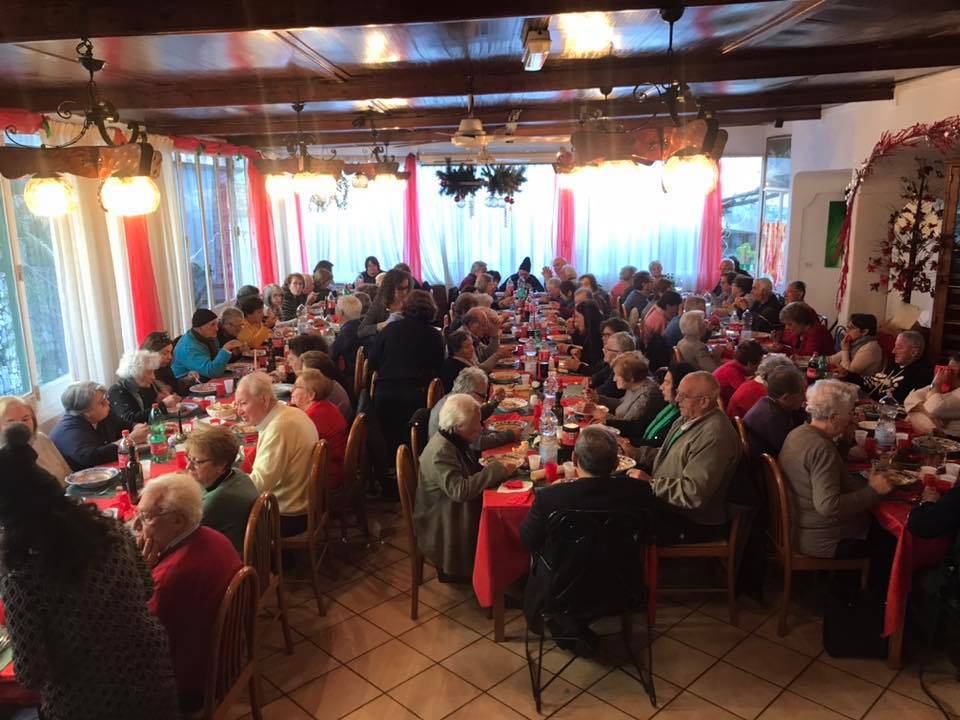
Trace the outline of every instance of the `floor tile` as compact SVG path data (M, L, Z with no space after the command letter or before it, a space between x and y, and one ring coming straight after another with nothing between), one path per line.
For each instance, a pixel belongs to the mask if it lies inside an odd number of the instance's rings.
M340 667L312 681L288 695L291 699L311 714L317 720L335 720L361 707L381 694L378 689L358 676L351 670L345 667Z
M282 626L279 619L269 623L268 619L258 618L258 636L259 650L261 658L279 651L285 651L285 644L283 636ZM290 632L292 640L295 644L305 637L293 627L291 622Z
M313 720L312 716L287 697L282 697L264 705L261 709L263 720Z
M722 657L739 643L747 635L745 631L697 611L688 616L676 624L667 631L667 635L684 643L716 657Z
M689 688L691 692L747 720L752 720L758 716L781 691L780 687L759 678L733 666L721 661L702 674Z
M382 630L361 617L355 616L318 634L313 639L321 648L342 662L348 662L358 656L390 640L390 636Z
M562 708L552 716L558 720L631 720L629 716L614 707L587 693L583 693Z
M513 620L505 623L504 630L504 640L499 645L525 658L525 640L527 625L525 618L521 615ZM553 641L548 639L544 644L544 653L557 646ZM531 648L537 642L538 636L531 633L530 638ZM487 635L488 639L494 640L494 632L491 627L491 631Z
M389 692L390 696L402 705L424 720L438 720L445 717L480 694L479 690L445 668L436 665L428 670L414 677Z
M459 604L472 595L472 588L467 585L458 585L450 583L441 583L434 577L422 585L419 592L420 601L442 612L454 606Z
M789 633L783 637L777 636L777 628L779 617L776 613L768 619L757 629L756 633L772 641L812 657L818 657L823 650L822 641L822 623L814 618L794 614L788 627Z
M865 720L903 720L907 718L911 720L942 720L943 716L936 708L922 703L895 692L887 690L865 716Z
M806 667L812 661L809 657L759 636L751 635L725 656L724 661L782 687L788 686Z
M262 663L261 668L264 677L282 690L287 693L328 672L338 667L340 663L309 640L304 640L294 645L294 655L288 655L281 653L276 654Z
M656 716L656 720L737 720L737 716L688 692L684 692L667 704Z
M843 716L823 706L787 691L779 696L764 712L760 717L760 720L844 720Z
M658 707L653 706L642 685L637 679L618 669L611 672L589 688L589 693L602 699L638 720L646 720L656 713L681 692L680 688L659 677L654 676L654 686Z
M480 608L475 598L471 597L463 602L445 611L445 615L454 619L481 634L488 634L493 628L493 619L487 616L487 609ZM520 616L521 612L519 609L505 609L505 621L508 622Z
M588 658L578 657L560 673L561 677L577 687L585 689L591 686L614 669L614 661L604 657ZM570 659L571 655L568 651L557 648L545 653L543 662L545 669L555 674Z
M388 583L401 590L406 592L410 590L412 585L412 574L409 560L405 559L380 568L374 571L373 575L383 581ZM425 574L429 566L425 565L424 570Z
M656 609L655 628L664 631L694 612L691 608L678 602L662 601L658 601Z
M225 712L224 720L237 720L240 718L249 718L251 715L251 707L248 694L245 690L237 700ZM281 697L283 693L266 679L261 677L261 709L268 704ZM13 718L20 717L20 715L14 715ZM32 717L36 717L35 713Z
M897 676L898 671L887 667L886 658L880 659L856 658L833 658L824 651L817 660L840 669L867 681L886 687Z
M657 639L653 644L653 672L680 687L685 687L691 683L709 667L716 662L715 658L666 636Z
M524 659L486 638L480 639L452 655L441 663L445 667L482 690L486 690L504 679L518 669L526 665Z
M367 576L330 592L330 596L335 600L356 613L361 613L401 593L397 588L373 576Z
M405 561L409 564L407 553L388 544L382 544L364 554L364 556L355 563L359 567L367 571L372 572L401 561Z
M408 594L403 593L362 613L363 617L392 635L397 636L435 617L439 612L421 602L418 605L418 616L416 620L410 619L410 598Z
M356 658L349 663L349 667L362 677L384 691L391 689L431 666L433 661L398 640L394 639Z
M765 622L776 609L774 605L763 605L746 597L739 597L738 602L738 622L737 627L748 632L752 632ZM724 596L716 596L710 599L699 608L699 612L729 623L729 615L728 604Z
M405 708L387 695L382 695L346 716L343 720L418 720L417 716Z
M956 679L956 672L949 663L933 663L924 670L924 682L937 699L949 711L960 718L960 684ZM924 704L933 706L933 701L924 691L919 681L918 671L916 667L908 667L901 671L889 686L890 689Z
M447 617L440 615L400 636L401 640L420 652L436 661L441 661L480 638L481 636L468 628Z
M883 688L817 661L804 671L790 686L791 691L852 718L861 718L880 695Z
M489 694L528 718L533 719L550 715L577 696L581 691L561 678L556 678L542 694L542 709L540 713L537 712L533 696L530 677L528 670L525 666L488 691ZM545 671L542 676L542 682L549 680L551 675Z
M523 720L523 716L515 712L507 706L488 695L484 694L474 699L452 714L448 716L446 720Z
M311 637L355 615L355 613L339 603L326 599L325 606L326 614L322 616L318 613L314 604L307 604L290 610L288 614L291 627L303 636Z

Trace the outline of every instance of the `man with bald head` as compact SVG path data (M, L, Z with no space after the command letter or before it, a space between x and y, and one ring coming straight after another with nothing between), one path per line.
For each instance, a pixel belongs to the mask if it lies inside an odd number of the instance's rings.
M709 373L700 371L686 374L675 393L680 415L669 430L661 448L638 448L634 452L638 460L638 468L627 473L632 477L649 482L653 493L662 503L656 509L659 544L677 544L702 542L724 536L726 532L727 516L725 505L728 486L740 458L740 446L738 436L732 424L717 404L720 389L719 382Z
M715 298L719 298L722 294L722 286L721 288L722 279L727 273L735 271L735 266L733 261L729 258L725 258L720 261L718 272L718 280L717 284L711 293Z
M782 306L773 290L772 280L766 278L758 278L753 282L752 294L754 301L750 309L753 319L752 329L756 331L769 332L781 326L779 318Z

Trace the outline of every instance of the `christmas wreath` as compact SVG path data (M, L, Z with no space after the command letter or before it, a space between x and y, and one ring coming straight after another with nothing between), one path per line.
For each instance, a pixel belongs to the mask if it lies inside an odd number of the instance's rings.
M436 171L440 182L440 194L452 197L457 203L469 196L474 196L483 183L477 177L475 167L462 164L454 168L450 159L447 157L445 170Z
M525 166L488 165L481 171L490 197L503 197L505 203L513 204L514 200L513 195L521 190L522 185L526 182Z

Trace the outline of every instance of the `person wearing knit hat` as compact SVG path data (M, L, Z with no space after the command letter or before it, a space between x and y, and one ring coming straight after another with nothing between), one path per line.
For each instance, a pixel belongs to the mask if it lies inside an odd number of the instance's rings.
M199 308L194 312L191 323L192 329L184 334L178 342L174 351L172 369L175 376L181 378L192 372L196 373L204 380L223 375L232 352L243 347L241 342L237 340L228 341L222 347L217 339L218 327L218 316L207 308Z
M161 720L177 717L177 696L167 634L160 622L149 612L145 599L152 595L149 572L131 534L120 523L101 514L94 504L81 504L65 496L57 480L36 464L36 453L30 446L29 427L16 422L6 428L0 442L0 521L4 531L0 539L0 587L18 684L41 695L41 716L50 720L109 718L143 718Z
M544 287L538 278L530 274L532 265L531 260L528 256L524 257L518 268L518 272L510 276L503 282L499 288L500 291L505 291L508 284L512 283L514 287L519 287L520 284L528 285L533 292L544 292Z

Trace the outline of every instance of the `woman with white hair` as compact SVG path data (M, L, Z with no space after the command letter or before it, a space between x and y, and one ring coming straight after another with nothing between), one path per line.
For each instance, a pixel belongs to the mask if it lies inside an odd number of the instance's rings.
M702 340L707 326L705 312L698 310L689 310L679 317L679 325L682 336L676 347L681 356L681 361L689 364L696 370L712 372L718 368L720 364L714 354Z
M108 393L112 413L120 422L125 429L131 429L135 424L147 422L154 403L161 404L165 412L174 412L181 399L179 395L160 393L156 385L156 371L161 364L160 354L142 350L124 353L117 370L118 382L111 386Z
M764 356L757 368L755 376L745 381L735 389L725 407L729 417L739 417L744 418L749 410L762 398L768 396L767 380L774 372L782 368L797 369L796 365L787 355L780 353L771 353Z
M20 423L26 426L30 433L30 445L37 454L37 465L54 477L63 485L65 477L70 474L71 470L59 451L47 435L39 431L36 413L32 405L19 397L7 396L0 398L0 433L13 423Z
M455 378L450 393L441 398L437 404L431 409L428 424L428 436L433 437L439 429L439 419L448 398L459 394L468 395L481 404L481 422L485 422L495 411L500 401L505 398L505 390L498 389L489 402L487 401L489 382L487 374L480 367L465 367ZM522 433L517 429L497 430L484 427L478 440L473 443L473 449L479 451L520 441Z
M118 444L123 428L120 422L111 413L111 407L106 387L91 381L83 381L68 386L61 396L64 414L51 432L50 438L73 471L115 462L118 456ZM146 442L149 430L148 425L140 423L133 426L129 437L138 444Z
M143 555L151 570L154 592L148 603L149 609L167 629L181 712L192 712L201 707L210 661L210 638L223 596L234 575L242 566L241 558L228 538L216 530L201 525L203 514L201 487L191 475L174 473L154 479L144 487L137 509L134 530Z
M481 435L481 408L476 399L467 394L452 394L446 398L439 419L439 430L430 440L420 456L420 475L415 499L414 522L418 547L429 561L437 567L439 578L469 578L472 572L484 490L499 484L515 471L517 463L511 460L493 461L484 468L479 465L477 454L471 447Z
M844 460L836 444L836 439L845 433L852 420L858 390L855 386L836 380L821 380L807 389L807 408L812 421L791 431L784 442L779 459L791 497L792 524L796 551L810 556L825 558L862 556L865 549L857 547L866 537L870 524L870 509L893 488L883 473L872 473L868 482L849 474Z
M340 329L331 349L331 359L337 364L342 357L346 377L353 377L357 351L361 344L357 333L363 317L362 304L361 300L353 295L342 295L337 299L336 310L340 325Z

